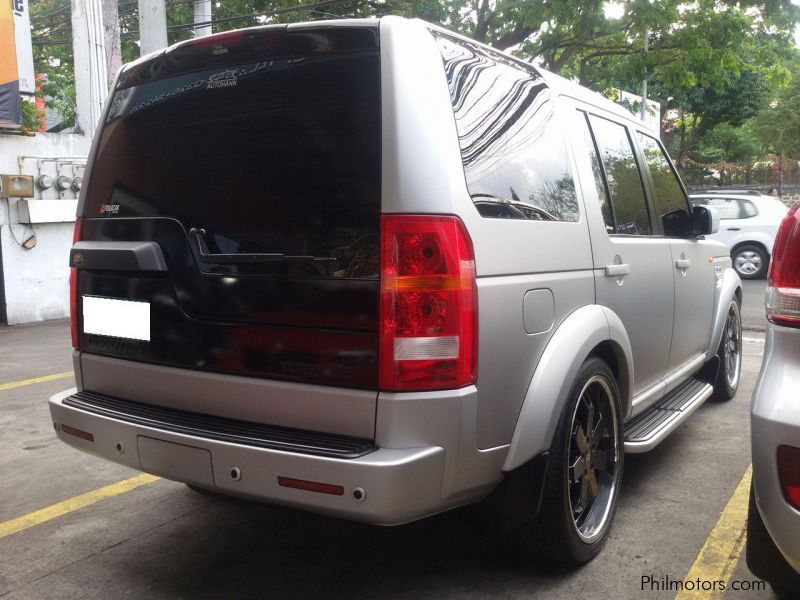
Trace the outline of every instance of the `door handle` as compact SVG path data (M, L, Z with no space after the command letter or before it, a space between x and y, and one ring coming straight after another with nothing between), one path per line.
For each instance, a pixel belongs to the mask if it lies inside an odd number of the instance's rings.
M630 264L614 264L610 265L604 267L605 275L607 277L622 277L630 274Z
M738 227L728 227L727 230L730 231L739 231L742 229Z
M675 267L678 269L683 270L687 269L691 267L691 260L689 259L676 259L675 262Z

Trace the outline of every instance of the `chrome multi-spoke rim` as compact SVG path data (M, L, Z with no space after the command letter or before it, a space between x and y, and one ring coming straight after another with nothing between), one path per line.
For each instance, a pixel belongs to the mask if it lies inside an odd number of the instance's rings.
M741 351L741 321L737 302L732 302L725 326L723 344L723 358L724 366L728 383L731 388L736 388L739 380L742 356Z
M567 489L573 523L579 536L586 542L592 542L602 536L609 522L618 489L620 449L619 444L619 425L610 383L605 376L595 375L583 386L572 417L567 465Z
M735 261L736 270L741 274L748 275L752 275L758 272L762 267L763 262L761 257L757 252L751 251L744 251L737 254Z

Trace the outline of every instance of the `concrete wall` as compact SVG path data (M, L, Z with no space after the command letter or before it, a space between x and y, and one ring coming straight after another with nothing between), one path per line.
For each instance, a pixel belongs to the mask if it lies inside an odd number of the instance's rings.
M72 238L74 223L45 223L25 225L19 223L17 199L0 200L0 257L2 261L2 282L7 324L13 324L67 317L69 313L69 279L68 254ZM86 157L91 142L86 136L73 134L38 134L34 137L0 136L0 173L34 175L47 174L55 179L59 173L70 175L80 174L80 165L70 161L63 164L33 160L25 160L20 172L19 156L66 157ZM37 189L37 198L74 200L77 194L71 190L61 194L53 189L41 192ZM34 248L27 250L20 245L34 233L38 242ZM4 312L0 306L0 316Z

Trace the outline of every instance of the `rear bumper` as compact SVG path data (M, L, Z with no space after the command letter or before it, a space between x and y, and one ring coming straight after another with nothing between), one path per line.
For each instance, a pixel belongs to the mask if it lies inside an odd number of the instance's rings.
M800 573L800 513L787 503L782 493L777 470L777 448L781 445L800 447L800 402L796 391L800 388L800 330L769 325L762 368L753 397L751 431L752 435L753 481L757 505L763 521L773 540L789 564Z
M472 476L470 489L442 496L450 477L446 475L446 452L442 446L420 444L414 447L380 448L366 455L351 459L332 458L243 445L167 431L81 410L64 404L65 399L75 392L74 388L53 396L49 401L51 414L59 439L74 447L109 460L171 479L235 495L371 523L389 525L407 522L474 500L486 494L500 478L500 472L484 468L478 482ZM283 487L277 482L280 477L342 486L342 495L336 495ZM63 425L91 433L94 440L87 440L64 431ZM354 498L353 492L358 487L366 493L362 501ZM231 471L238 468L241 477L234 478ZM499 456L489 462L497 464L503 457Z

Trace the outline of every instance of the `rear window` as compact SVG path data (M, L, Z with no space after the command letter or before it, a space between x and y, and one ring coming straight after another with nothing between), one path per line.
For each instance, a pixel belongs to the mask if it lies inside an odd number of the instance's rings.
M90 218L169 217L179 220L186 230L203 228L210 253L278 253L331 258L306 275L337 277L377 277L380 200L380 121L379 56L376 50L359 51L265 59L237 65L220 65L129 87L117 92L100 140L88 190L86 216ZM280 267L252 266L255 270Z

